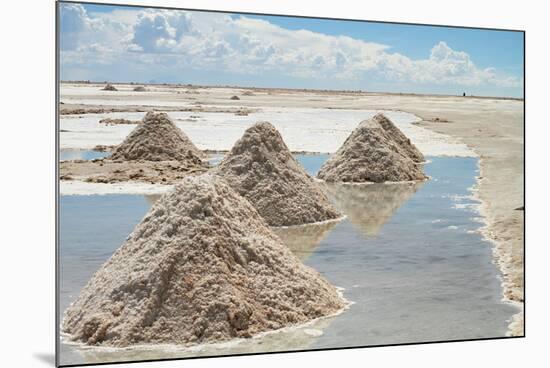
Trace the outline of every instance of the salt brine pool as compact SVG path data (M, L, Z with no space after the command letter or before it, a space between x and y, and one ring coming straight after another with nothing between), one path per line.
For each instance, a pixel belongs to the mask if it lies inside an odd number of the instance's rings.
M109 156L111 154L108 152L104 152L92 150L78 149L67 149L65 150L60 150L59 157L59 161L70 160L91 160L104 158Z
M280 351L496 337L505 336L509 318L518 311L515 306L502 302L501 288L498 271L492 261L491 244L483 240L478 231L481 226L475 207L477 202L471 199L469 190L478 174L477 159L430 157L425 169L431 180L418 184L324 185L329 199L348 216L342 222L274 230L304 263L316 269L333 284L343 288L343 296L354 303L338 316L256 338L184 349L174 346L124 349L85 348L62 343L61 348L61 364L69 364L274 351ZM93 274L123 242L157 197L138 195L60 196L60 222L59 267L60 316ZM329 155L295 155L309 173L314 175Z

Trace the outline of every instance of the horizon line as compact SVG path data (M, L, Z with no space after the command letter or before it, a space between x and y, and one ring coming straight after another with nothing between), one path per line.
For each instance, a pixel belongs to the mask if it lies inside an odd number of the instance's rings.
M130 81L114 81L104 80L100 81L88 80L63 80L59 79L59 83L92 84L109 84L132 85L166 86L204 88L229 88L279 90L302 91L325 92L355 93L376 94L399 95L433 96L446 97L461 97L468 98L491 99L518 100L524 101L525 97L483 95L469 95L437 93L403 92L393 92L372 90L370 91L358 89L341 89L319 88L282 87L255 87L224 84L202 84L167 82L148 82L146 83Z

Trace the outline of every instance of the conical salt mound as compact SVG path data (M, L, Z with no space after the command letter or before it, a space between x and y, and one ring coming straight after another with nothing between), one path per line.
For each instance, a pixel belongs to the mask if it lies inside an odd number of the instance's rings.
M341 216L332 206L318 185L294 158L284 142L281 136L274 126L267 122L260 122L247 129L242 137L225 157L216 169L217 173L223 176L232 188L250 201L264 218L270 226L288 226L305 224L335 219Z
M121 347L138 344L193 344L220 341L238 337L249 337L258 333L304 322L338 312L345 305L336 290L317 272L301 263L271 230L249 202L240 196L216 175L207 174L186 178L171 192L159 198L123 244L94 275L65 313L62 329L71 340L88 344Z
M121 144L117 146L110 157L113 160L134 160L157 161L190 161L201 165L201 159L204 155L191 141L171 120L166 113L162 113L148 112L143 119L142 124L138 125L126 138Z
M380 113L375 115L372 119L380 124L385 131L389 134L398 145L401 149L401 152L405 155L409 157L415 162L420 163L425 161L424 156L418 149L415 145L411 143L410 139L405 136L395 125L394 123L383 114Z
M118 89L114 86L112 84L108 84L101 90L108 91L118 91Z
M412 144L407 145L408 139L387 119L383 120L379 115L360 123L334 155L327 160L318 172L317 177L328 182L391 182L424 180L426 178L420 165L410 156L415 148Z

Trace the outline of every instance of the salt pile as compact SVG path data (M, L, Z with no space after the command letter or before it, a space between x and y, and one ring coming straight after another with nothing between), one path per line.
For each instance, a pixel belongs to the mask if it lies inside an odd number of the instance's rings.
M108 91L118 91L118 89L114 86L110 84L108 84L101 90Z
M101 124L110 125L117 125L140 124L141 122L142 121L137 121L121 118L106 118L99 120L100 125Z
M318 184L314 181L294 158L277 130L269 122L262 122L254 125L245 131L244 135L236 143L216 169L217 173L224 177L230 186L251 202L270 226L288 226L319 222L339 218L341 215L332 206Z
M140 92L144 92L148 90L144 87L142 86L138 86L134 88L133 91Z
M62 329L72 340L88 344L121 347L139 344L197 344L251 336L258 333L301 323L336 313L344 307L344 303L333 286L314 270L302 264L270 229L252 205L233 190L219 176L207 174L201 176L187 177L170 192L158 199L120 248L94 275L65 313Z
M399 149L403 151L401 152L406 155L416 162L421 163L425 161L424 156L418 149L415 145L411 143L410 139L397 128L390 119L380 113L375 115L372 119L380 124L380 125L398 145Z
M379 114L372 118L360 123L334 155L325 162L319 171L317 177L328 182L373 182L378 183L388 181L395 182L424 180L426 177L419 162L423 161L423 156L418 150L390 120Z
M148 112L143 119L142 123L137 126L126 138L123 142L114 149L113 153L109 158L113 160L135 160L158 161L169 161L174 160L179 161L192 162L201 166L204 155L191 141L171 120L166 113L162 113Z

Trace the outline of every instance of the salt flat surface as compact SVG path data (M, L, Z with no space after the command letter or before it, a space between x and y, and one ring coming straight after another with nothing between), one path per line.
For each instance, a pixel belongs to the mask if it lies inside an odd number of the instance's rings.
M96 195L119 194L130 194L151 195L162 194L170 191L173 187L173 185L154 184L133 182L119 183L89 183L77 180L67 181L61 180L59 189L61 195Z
M101 90L105 85L72 85L62 84L60 88L60 101L64 103L93 105L102 106L107 105L128 106L132 105L151 106L172 106L181 107L190 106L195 99L194 91L190 94L186 93L189 89L180 87L146 86L147 91L143 92L132 91L137 85L116 85L117 91L107 91Z
M279 130L291 151L334 153L347 137L360 122L371 117L380 111L387 115L420 150L425 156L475 157L475 153L465 145L448 136L434 132L411 123L421 120L413 114L398 111L326 109L320 108L263 108L261 112L252 113L247 116L239 116L229 113L183 112L168 112L169 115L200 149L221 150L229 150L242 135L247 128L259 121L269 121ZM126 112L118 113L88 114L77 117L63 117L60 121L61 136L60 141L60 149L91 149L97 145L115 145L121 143L135 126L131 125L119 125L109 126L99 124L99 120L106 117L139 120L146 113Z
M61 102L65 103L89 105L96 105L99 107L107 105L126 106L133 106L137 105L158 107L162 106L179 107L185 107L194 106L190 103L194 101L184 100L179 100L167 101L161 98L155 99L150 96L147 98L129 100L121 98L121 94L116 96L105 96L105 98L72 98L70 99L62 98ZM128 97L129 93L124 96Z
M126 112L120 113L99 114L88 114L77 116L65 117L61 117L60 122L60 149L93 149L97 144L110 145L120 144L126 136L134 129L136 125L115 125L109 126L98 123L101 119L109 117L114 118L125 118L131 120L141 120L146 112Z
M103 89L106 84L92 84L88 85L76 84L68 84L62 83L60 86L60 95L64 98L71 99L76 96L89 96L87 97L103 96L116 97L116 95L123 96L138 96L159 94L163 94L173 92L175 88L166 88L154 86L145 86L148 90L145 92L132 91L135 87L140 86L139 84L133 85L120 85L114 84L118 91L104 91Z

